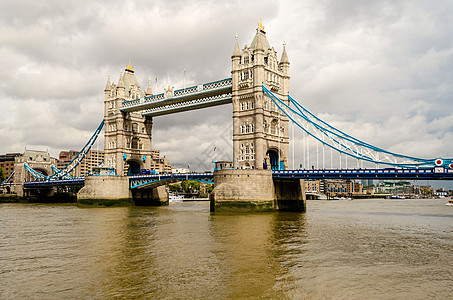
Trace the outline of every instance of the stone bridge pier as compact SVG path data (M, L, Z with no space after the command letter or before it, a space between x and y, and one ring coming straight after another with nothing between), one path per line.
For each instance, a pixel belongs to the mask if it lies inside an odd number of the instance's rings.
M148 186L132 190L129 187L129 178L126 176L102 176L87 176L85 179L85 186L77 193L77 201L79 205L100 206L132 205L149 206L157 206L168 205L168 192L166 186L162 185Z
M214 184L215 188L211 194L210 203L210 208L211 212L240 212L263 211L290 211L301 212L305 211L305 201L304 180L276 179L272 179L272 170L242 169L223 169L214 172Z

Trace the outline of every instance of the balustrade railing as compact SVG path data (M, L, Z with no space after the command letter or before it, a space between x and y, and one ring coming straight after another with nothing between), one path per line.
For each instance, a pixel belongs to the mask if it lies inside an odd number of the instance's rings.
M214 91L220 89L228 88L232 86L232 78L225 79L213 82L177 90L174 91L172 97L166 99L172 99L192 95L205 92ZM124 101L122 103L122 109L124 109L142 105L143 104L147 104L164 100L166 100L165 96L162 92L162 94L155 95L132 100Z
M186 108L198 106L202 105L224 101L232 98L232 93L225 93L227 94L222 94L203 98L195 99L187 101L170 104L144 110L142 114L147 115L155 114L160 112L171 111L182 108Z

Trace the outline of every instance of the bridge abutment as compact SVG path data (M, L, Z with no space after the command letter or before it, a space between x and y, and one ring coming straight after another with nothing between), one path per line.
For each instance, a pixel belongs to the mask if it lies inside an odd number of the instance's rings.
M87 176L85 179L85 186L77 193L77 200L78 204L83 205L105 206L124 205L132 205L132 196L129 187L129 181L127 176Z
M210 205L211 212L249 212L272 211L297 211L301 212L305 211L305 204L304 181L300 180L293 181L289 180L278 180L274 181L271 170L245 169L223 169L214 172L214 184L215 188L211 194Z
M134 204L138 206L163 206L169 204L169 196L167 188L164 184L163 186L159 186L151 188L136 189L132 191L132 196Z
M77 201L79 205L96 206L127 206L131 205L148 206L157 206L168 205L168 192L166 186L161 186L131 190L129 188L129 178L126 176L87 176L85 179L85 186L77 193Z

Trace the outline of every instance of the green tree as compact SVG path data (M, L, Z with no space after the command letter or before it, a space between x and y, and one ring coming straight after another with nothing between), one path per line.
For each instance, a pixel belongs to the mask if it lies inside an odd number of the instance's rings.
M422 186L420 187L422 194L423 195L428 197L432 197L434 194L434 193L433 189L429 186Z
M1 166L0 167L0 182L2 182L6 179L6 175L5 172Z
M170 184L169 187L170 192L180 192L182 191L181 187L182 186L178 183L174 184Z
M182 192L187 193L195 193L199 192L200 188L200 183L196 181L192 181L188 180L189 181L185 181L181 182L181 186Z

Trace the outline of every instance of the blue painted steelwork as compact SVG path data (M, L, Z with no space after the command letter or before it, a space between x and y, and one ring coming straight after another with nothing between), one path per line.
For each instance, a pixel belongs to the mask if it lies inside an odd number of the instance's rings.
M191 110L199 109L208 107L230 103L232 102L232 93L226 93L224 94L216 95L212 96L199 98L190 100L183 102L179 102L160 106L149 109L144 110L142 114L144 116L149 116L151 117L164 115Z
M12 178L15 172L14 170L9 176L8 178L4 180L1 184L2 185L8 184L10 179Z
M62 171L60 170L53 165L51 165L52 170L56 173L58 173ZM62 179L69 179L74 178L74 177L68 174L67 175L62 177Z
M407 169L390 168L380 169L325 169L303 170L287 170L273 171L273 178L290 179L377 179L412 180L453 180L453 169L442 167L435 167L433 168Z
M69 174L86 156L97 139L104 125L104 119L98 127L89 140L82 149L71 162L66 165L63 169L59 170L55 166L51 166L55 173L49 176L46 176L34 170L29 166L25 163L24 165L26 170L36 179L42 179L47 180L54 179L58 179L71 177Z
M352 179L372 179L379 180L383 179L404 180L453 180L453 169L442 167L436 167L432 168L406 169L391 168L379 169L325 169L303 170L275 170L271 172L274 179ZM164 184L169 181L178 181L191 180L209 184L213 184L213 173L207 171L206 173L166 174L161 174L134 176L129 177L129 189L135 189L155 183L160 183ZM70 179L37 181L25 182L24 187L29 188L50 187L64 185L83 185L85 180L84 177Z
M24 163L24 166L27 171L36 179L41 179L45 180L48 179L48 176L44 175L45 174L40 173L33 169L26 163Z
M62 180L54 179L50 179L43 181L35 181L25 182L24 184L24 188L29 188L48 187L57 186L66 185L64 186L73 185L83 185L86 178L82 177L77 177L79 178L65 179L60 179Z
M155 95L138 99L127 101L123 101L122 106L120 110L126 112L146 110L142 115L161 115L169 113L173 113L181 111L202 108L210 106L220 105L231 102L231 97L224 96L232 93L232 79L229 78L221 80L217 81L181 89L174 91L172 97L166 98L164 94ZM164 113L165 109L161 109L159 108L170 106L175 107L176 104L180 104L178 108ZM203 105L194 105L193 101L203 99Z
M296 101L288 95L289 102L295 106L295 110L277 97L268 89L262 84L263 90L281 111L293 122L306 133L321 143L333 149L338 152L357 159L377 164L383 164L391 166L410 168L442 166L451 166L453 159L423 159L395 153L379 148L359 140L339 130L323 121L315 116Z
M143 187L150 184L160 182L164 183L166 181L180 181L189 180L201 182L209 184L213 184L213 173L209 172L204 173L188 173L166 174L143 175L137 176L133 176L129 177L129 185L130 189L134 189L138 188Z
M92 146L95 142L100 133L101 132L104 125L104 121L103 119L101 123L97 128L94 133L89 140L82 149L71 162L67 165L61 170L50 176L49 179L58 178L62 178L67 175L84 159L86 155L90 150Z

